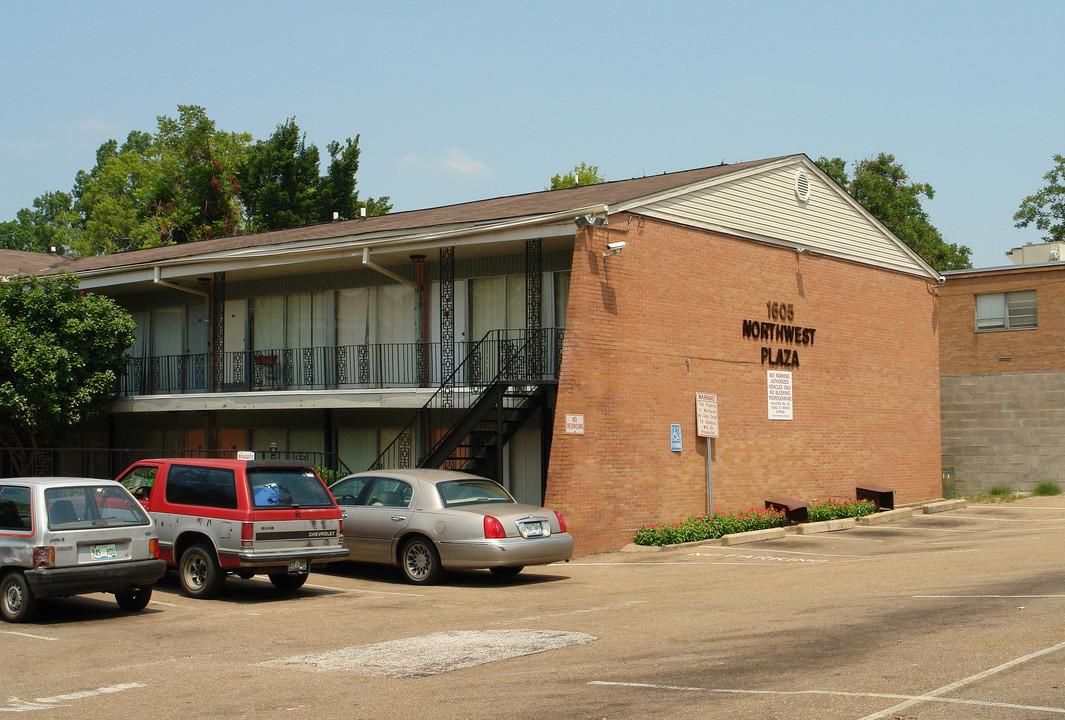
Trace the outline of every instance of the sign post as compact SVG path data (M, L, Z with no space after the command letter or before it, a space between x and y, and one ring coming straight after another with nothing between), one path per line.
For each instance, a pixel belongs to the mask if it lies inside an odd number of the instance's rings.
M713 439L719 437L718 406L717 394L698 392L694 395L696 399L697 431L698 436L707 438L706 458L707 480L706 505L708 514L713 513L712 476L712 465Z

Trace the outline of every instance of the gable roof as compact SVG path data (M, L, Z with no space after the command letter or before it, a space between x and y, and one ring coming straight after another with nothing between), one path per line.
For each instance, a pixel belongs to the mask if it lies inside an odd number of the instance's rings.
M351 258L355 252L406 252L413 249L473 242L497 242L509 231L533 233L573 234L575 216L591 213L630 211L743 238L783 245L801 251L807 249L846 260L941 281L940 276L805 156L801 154L702 168L559 190L549 190L343 221L145 249L104 256L65 259L41 272L72 271L100 286L112 283L107 277L152 271L159 282L161 268L183 266L190 272L208 272L207 263L246 267L261 265L264 259L308 257L314 253L332 253L334 258ZM808 171L822 191L807 213L807 202L789 198L789 183L802 171Z
M613 205L666 191L776 160L770 159L727 165L720 165L684 171L560 190L549 190L445 206L252 234L235 236L92 257L68 259L55 269L80 272L154 263L221 252L309 241L362 236L463 225L467 226L561 213L603 205Z
M39 272L53 265L63 263L65 259L51 254L5 249L0 249L0 275L5 276Z

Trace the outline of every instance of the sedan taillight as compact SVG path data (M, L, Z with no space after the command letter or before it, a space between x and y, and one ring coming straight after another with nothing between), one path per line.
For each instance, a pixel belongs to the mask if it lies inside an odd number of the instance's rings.
M41 569L53 567L55 564L55 548L51 546L39 546L33 548L33 565L34 569Z
M554 511L560 527L560 532L567 532L567 527L565 522L562 516L558 511Z
M484 516L484 534L486 539L501 539L506 538L506 534L500 521L496 518L492 516Z

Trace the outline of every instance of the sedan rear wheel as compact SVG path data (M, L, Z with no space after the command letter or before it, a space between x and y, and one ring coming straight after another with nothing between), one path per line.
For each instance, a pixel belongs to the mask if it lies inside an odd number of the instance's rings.
M491 573L497 577L512 577L517 575L523 570L523 566L506 566L504 567L491 567L490 569Z
M16 623L29 621L36 609L36 601L23 574L17 571L10 571L0 582L0 612L5 620Z
M400 563L408 580L416 584L431 584L436 582L443 573L438 553L431 541L421 537L416 537L406 542L400 553Z

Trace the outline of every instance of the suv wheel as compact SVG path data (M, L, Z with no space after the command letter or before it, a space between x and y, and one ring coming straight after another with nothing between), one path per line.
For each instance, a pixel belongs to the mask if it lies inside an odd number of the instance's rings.
M32 616L36 608L36 601L23 574L17 571L11 571L0 580L0 612L5 620L16 623L28 621Z
M400 553L400 564L408 580L416 584L431 584L436 582L442 574L439 556L432 542L422 537L415 537L407 542L403 547Z
M183 591L192 598L207 599L213 597L218 594L224 581L225 576L218 564L211 549L201 544L191 545L182 555L178 568L178 574Z
M270 573L268 576L272 584L279 590L287 593L294 592L304 585L308 577L308 573L300 574L276 573Z
M124 610L132 612L144 609L148 604L152 595L152 587L146 586L115 593L116 600L119 606Z

